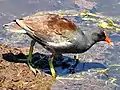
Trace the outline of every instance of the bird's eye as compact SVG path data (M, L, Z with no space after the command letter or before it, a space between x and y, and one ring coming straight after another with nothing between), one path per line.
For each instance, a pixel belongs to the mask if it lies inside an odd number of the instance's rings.
M105 35L103 34L97 34L97 38L100 40L104 40L105 39Z
M99 34L97 35L99 39L100 38L103 36Z

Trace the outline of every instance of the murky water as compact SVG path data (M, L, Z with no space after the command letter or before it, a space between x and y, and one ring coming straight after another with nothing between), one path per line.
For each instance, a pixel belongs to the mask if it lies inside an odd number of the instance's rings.
M120 6L120 0L108 0L110 1L106 0L97 0L98 6L97 4L98 8L98 11L104 14L104 15L111 16L119 16L120 14L120 10L119 12Z
M84 7L84 3L83 2L83 6L79 7L79 3L78 5L73 2L74 1L68 0L0 0L0 35L0 43L8 44L12 46L22 47L24 46L28 46L28 45L30 42L30 40L28 36L19 34L14 34L10 32L6 31L2 29L2 25L11 21L15 19L16 18L22 18L20 17L25 16L34 13L38 11L47 11L63 9L64 10L68 9L68 10L72 9L77 10L81 10L87 7ZM116 64L120 63L120 35L116 33L114 34L110 34L111 39L112 38L115 45L114 47L105 46L108 48L104 51L100 51L99 54L104 54L105 58L106 64L110 65L112 64ZM110 16L118 17L120 14L120 0L96 0L97 5L97 12L103 13L103 15ZM118 79L117 82L120 86L120 67L113 67L115 68L111 68L110 75ZM91 4L91 5L95 5L93 1ZM92 6L89 6L88 9L90 8L90 10ZM94 47L92 50L95 49ZM100 50L102 49L97 49ZM89 0L91 1L93 0ZM80 5L82 5L81 3Z
M120 10L119 12L120 8L120 0L108 0L110 1L106 0L97 0L98 4L97 7L98 5L98 11L104 14L105 15L109 16L118 17L120 14ZM114 64L120 64L120 37L119 33L114 33L116 34L112 34L111 37L114 42L115 46L112 48L109 47L107 50L108 51L103 52L105 53L105 57L106 61L109 65ZM112 67L112 69L110 71L110 75L118 79L117 82L120 86L120 67ZM120 88L116 89L119 90L120 90Z

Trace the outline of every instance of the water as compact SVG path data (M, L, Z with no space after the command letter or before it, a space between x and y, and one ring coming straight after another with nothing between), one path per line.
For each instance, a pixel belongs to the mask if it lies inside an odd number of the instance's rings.
M119 12L120 6L120 0L108 0L110 1L106 0L97 0L98 6L97 4L98 8L98 11L104 14L104 15L111 16L119 16L120 14L120 10Z
M47 11L63 9L64 10L68 9L68 10L72 9L77 10L82 10L85 8L86 8L90 9L96 5L97 12L102 13L102 14L107 16L118 17L120 14L120 0L96 0L96 4L95 2L90 2L89 6L87 8L84 4L86 3L80 4L76 4L71 0L0 0L0 33L0 43L7 44L13 46L21 47L26 46L30 43L30 39L28 36L24 35L16 34L6 31L2 29L2 25L11 21L17 18L22 18L20 17L25 16L34 13L38 11ZM103 51L101 51L97 54L100 55L104 55L104 58L106 62L106 64L110 65L113 64L119 64L120 62L120 35L117 33L113 33L115 34L110 34L111 39L112 38L115 45L114 47L106 46L106 49ZM110 69L110 75L118 79L116 83L120 85L120 67L115 67ZM92 48L93 51L96 48ZM83 5L80 7L78 6ZM101 48L100 49L97 50L101 50ZM80 0L82 1L84 0ZM91 1L93 0L89 0ZM102 47L104 46L100 46ZM117 89L119 90L119 88Z
M106 0L97 0L98 4L97 7L98 5L98 12L102 13L104 15L108 16L119 17L120 13L119 8L120 10L120 0L108 0L110 1ZM107 51L103 52L105 53L105 59L106 61L109 65L114 64L120 64L120 46L119 48L120 42L120 37L119 33L115 33L111 35L112 40L113 39L115 46L112 48L108 48ZM120 78L119 74L120 76L120 70L119 72L120 68L120 67L112 67L111 71L110 69L110 74L113 78L114 77L118 79L117 82L117 84L120 85ZM120 88L117 88L117 90L120 90Z

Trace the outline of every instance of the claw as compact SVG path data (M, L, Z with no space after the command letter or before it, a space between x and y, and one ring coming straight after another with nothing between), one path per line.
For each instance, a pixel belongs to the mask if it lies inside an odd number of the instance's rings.
M106 77L110 77L109 76L106 72L111 68L107 68L103 70L98 70L98 72L106 76Z
M37 73L37 72L35 68L33 68L30 64L29 67L32 71L34 74L35 76Z
M34 65L30 65L33 63L28 63L29 68L31 69L35 76L37 73L41 74L40 70L37 68L33 68L32 66Z

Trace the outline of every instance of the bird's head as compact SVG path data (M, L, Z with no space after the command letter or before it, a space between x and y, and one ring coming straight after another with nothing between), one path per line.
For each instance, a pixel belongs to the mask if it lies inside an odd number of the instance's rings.
M106 41L109 45L113 46L113 42L112 41L108 36L105 30L96 30L96 31L92 33L92 39L97 42L102 41Z

